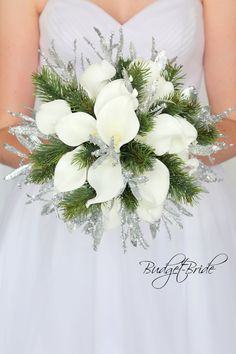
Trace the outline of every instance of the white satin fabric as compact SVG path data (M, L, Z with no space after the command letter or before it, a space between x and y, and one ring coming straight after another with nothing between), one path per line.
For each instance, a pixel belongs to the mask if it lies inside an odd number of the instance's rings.
M92 240L80 232L69 233L63 223L54 216L40 217L41 204L25 206L25 190L18 189L16 182L11 184L12 188L7 197L0 218L0 354L193 354L234 354L236 350L236 281L235 277L236 261L236 247L235 234L236 224L229 180L222 182L207 187L211 193L203 195L198 206L191 209L195 217L184 219L184 230L172 227L172 239L170 240L164 226L156 239L152 241L147 227L143 226L146 238L150 245L148 249L136 248L129 244L127 254L122 253L119 228L106 233L97 252L92 250ZM123 25L126 43L132 39L140 56L149 57L152 35L157 39L158 48L166 50L169 57L178 56L178 61L183 64L186 75L186 84L200 86L204 45L202 9L200 0L157 0ZM98 39L92 28L97 26L105 35L113 31L118 39L120 24L99 7L88 1L78 0L49 0L40 18L40 48L47 55L51 40L55 40L55 47L64 60L73 58L73 40L78 38L78 50L93 61L98 60L82 36L87 36L97 47ZM143 274L144 267L138 263L149 259L161 267L177 253L182 253L200 265L207 265L218 253L226 253L229 258L227 262L217 267L213 274L197 274L190 276L183 283L177 283L174 276L161 291L151 286L153 275ZM217 173L224 175L223 167L216 167ZM32 193L37 189L31 186L28 191Z

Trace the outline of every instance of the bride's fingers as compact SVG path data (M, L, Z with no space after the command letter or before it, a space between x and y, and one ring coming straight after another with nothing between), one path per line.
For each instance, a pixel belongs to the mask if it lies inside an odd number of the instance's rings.
M19 166L20 159L21 158L16 155L12 153L11 153L5 149L4 144L6 143L13 146L17 149L23 153L28 154L29 152L28 150L21 145L18 141L15 136L14 136L10 134L9 135L8 128L2 128L4 129L0 129L0 163L10 166L15 168ZM24 163L29 163L28 159L24 159Z

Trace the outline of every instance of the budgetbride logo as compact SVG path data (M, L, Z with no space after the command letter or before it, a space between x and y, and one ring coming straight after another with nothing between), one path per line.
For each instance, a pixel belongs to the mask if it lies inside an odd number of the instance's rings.
M228 261L228 254L223 253L218 254L213 258L205 265L199 264L193 260L189 259L185 254L179 253L172 257L163 265L159 265L153 261L149 260L145 260L139 261L139 265L143 267L143 274L151 278L151 284L154 289L162 289L168 284L170 280L174 280L178 283L182 283L190 277L196 276L211 275L221 266Z

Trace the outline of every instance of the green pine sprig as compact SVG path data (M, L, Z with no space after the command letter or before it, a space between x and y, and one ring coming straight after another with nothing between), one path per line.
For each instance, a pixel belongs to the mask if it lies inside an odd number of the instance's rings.
M136 197L133 194L131 190L129 185L127 184L124 191L120 197L119 198L123 207L127 209L127 211L133 212L137 209L138 205L138 201Z
M138 61L136 62L135 62L127 68L128 75L132 77L132 87L137 90L138 94L137 99L138 97L139 103L144 98L145 88L146 85L148 81L148 77L150 76L150 70L146 65L144 62Z
M142 136L146 136L145 135L153 130L155 125L155 121L154 114L149 111L145 111L139 112L140 111L136 112L136 113L139 120L140 126L138 134Z
M32 80L34 85L35 91L35 95L39 97L42 101L47 102L49 102L58 99L62 99L65 97L66 93L66 86L62 79L55 73L51 71L48 67L44 66L43 65L41 72L34 73L32 76Z
M183 66L178 64L172 60L173 61L168 60L164 72L164 77L166 81L169 81L173 83L175 90L177 90L181 89L183 85L183 81L185 77L185 76L182 71L183 70Z
M206 145L213 144L217 141L220 136L220 132L218 128L213 124L207 124L203 122L195 116L191 116L193 117L188 117L187 119L196 129L198 133L197 141L199 145Z
M77 85L74 81L66 83L62 80L60 76L55 73L48 67L44 66L41 71L41 72L33 74L33 82L35 89L35 95L39 97L43 102L49 102L58 99L62 99L67 101L71 108L72 112L77 112L79 111L87 113L94 116L94 100L91 99L86 92L82 87Z
M132 61L132 60L128 58L129 59L125 59L121 57L120 57L116 65L116 74L113 79L119 79L123 78L123 69L128 70L129 66Z
M98 149L99 148L98 146L94 144L89 142L86 142L81 145L81 149L76 153L73 159L73 163L77 165L79 169L80 168L88 168L95 162L96 158L92 153Z
M116 75L113 79L118 79L123 78L123 69L125 69L128 74L128 75L132 77L132 87L137 90L138 94L138 101L142 100L144 92L144 88L147 82L148 78L150 74L150 70L146 65L144 62L138 61L131 64L132 60L128 58L128 59L119 58L116 68Z
M72 151L73 149L72 147L68 146L58 139L51 137L47 143L43 143L36 149L28 155L29 159L32 164L32 169L29 178L32 183L41 184L45 183L52 179L53 177L56 165L61 157L66 153Z
M187 119L193 117L191 116L196 116L200 113L201 107L201 106L198 99L187 98L187 99L182 96L181 91L177 90L176 89L174 93L166 102L166 107L163 111L163 113L166 113L173 116L178 115L183 117ZM163 103L166 101L164 100L160 100L157 104Z
M197 183L197 179L193 176L189 175L189 174L184 168L184 161L179 157L175 154L166 154L158 157L159 160L164 163L169 170L170 176L170 186L169 193L171 197L176 201L182 203L186 203L192 205L198 200L200 193L204 191Z
M99 204L94 204L90 205L87 209L86 205L87 201L95 197L96 193L94 189L86 182L82 187L70 192L66 193L63 199L59 204L59 208L62 212L65 219L65 220L69 221L75 218L85 217L91 213L91 212L95 211L101 207L101 205Z
M138 141L133 140L127 144L123 145L120 150L120 160L123 167L136 175L139 175L144 173L152 168L155 162L156 156L153 148L150 146Z

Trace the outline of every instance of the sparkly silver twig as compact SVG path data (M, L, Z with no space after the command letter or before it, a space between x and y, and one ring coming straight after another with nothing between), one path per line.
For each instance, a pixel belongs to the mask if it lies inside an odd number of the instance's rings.
M109 145L106 144L98 137L90 135L89 137L89 141L98 146L99 148L92 153L92 155L99 158L94 162L93 167L94 168L98 167L101 163L102 163L109 157L113 159L114 161L113 166L114 166L119 163L120 163L120 155L115 149L114 137L111 138L111 141Z

